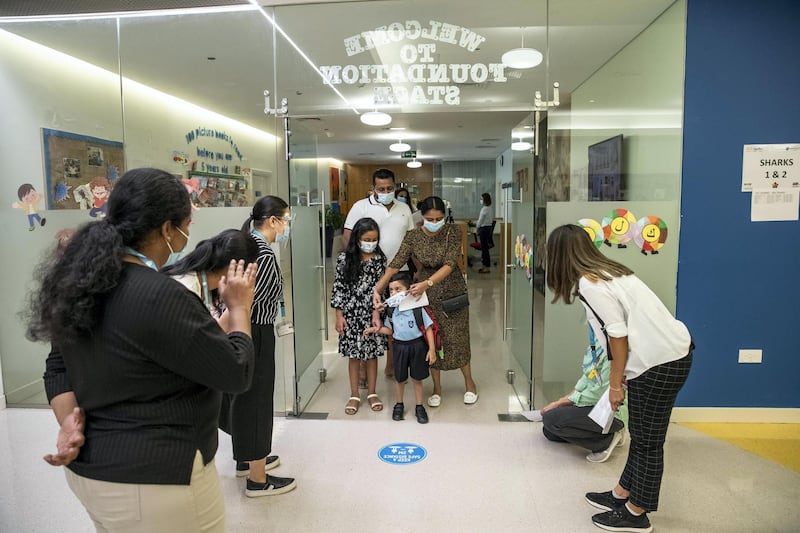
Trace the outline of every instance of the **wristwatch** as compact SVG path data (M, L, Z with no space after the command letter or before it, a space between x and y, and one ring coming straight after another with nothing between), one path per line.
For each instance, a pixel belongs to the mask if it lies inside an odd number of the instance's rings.
M434 284L432 280L430 278L426 280L428 287L433 287Z

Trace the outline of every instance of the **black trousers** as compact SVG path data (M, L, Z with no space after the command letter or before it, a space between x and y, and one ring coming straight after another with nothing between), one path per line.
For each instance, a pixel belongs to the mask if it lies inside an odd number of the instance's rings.
M241 462L262 459L271 453L273 428L275 372L275 340L273 324L263 325L252 324L252 337L255 348L255 366L251 389L238 395L224 394L220 416L220 428L229 433L232 437L234 459Z
M629 428L631 439L627 462L619 482L622 487L630 492L629 502L648 511L657 511L664 463L663 458L664 454L663 449L671 413L678 393L687 379L692 363L692 349L684 358L651 368L638 377L627 381L628 392Z
M481 246L481 260L484 267L488 268L491 264L489 251L490 245L493 241L492 230L492 226L482 226L478 228L478 235Z
M613 438L614 433L623 429L624 425L622 421L615 418L608 434L603 434L601 427L588 416L593 407L580 407L572 405L559 407L548 411L543 414L543 433L545 437L554 442L568 442L582 447L592 452L598 452L607 449Z

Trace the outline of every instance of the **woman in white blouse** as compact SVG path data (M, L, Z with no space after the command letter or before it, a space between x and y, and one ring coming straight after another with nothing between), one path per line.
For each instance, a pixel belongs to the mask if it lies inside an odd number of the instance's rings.
M631 441L627 462L617 485L610 491L586 494L587 503L607 511L593 516L592 520L599 528L617 531L653 531L646 513L657 510L663 467L663 447L671 413L675 400L689 373L694 345L685 325L674 318L655 294L627 267L608 258L596 248L584 229L574 225L566 225L554 229L547 241L547 283L555 295L553 302L562 300L569 305L576 295L584 305L589 323L606 350L611 363L608 398L614 411L618 410L627 395Z

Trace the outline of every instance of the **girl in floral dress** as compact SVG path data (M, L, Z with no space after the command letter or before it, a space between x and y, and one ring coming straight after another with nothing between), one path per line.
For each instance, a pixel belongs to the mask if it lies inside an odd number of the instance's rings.
M384 273L386 263L386 259L378 244L380 236L378 224L371 218L360 218L353 227L347 248L338 256L335 278L331 298L331 305L336 311L336 330L339 335L339 350L343 357L349 357L349 366L350 396L345 407L345 414L352 415L357 413L361 401L358 386L359 361L366 361L367 386L368 392L367 399L372 411L382 411L383 405L375 391L377 376L377 358L386 352L386 337L377 335L363 336L364 330L372 325L374 315L379 314L373 308L372 293L375 285Z

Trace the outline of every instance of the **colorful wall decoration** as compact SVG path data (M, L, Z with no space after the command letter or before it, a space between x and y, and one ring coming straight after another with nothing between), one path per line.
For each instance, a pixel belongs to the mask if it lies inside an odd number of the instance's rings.
M514 250L514 256L517 264L525 269L525 273L528 281L532 283L533 275L533 249L531 244L527 240L524 234L516 235Z
M600 223L590 218L581 218L576 223L585 229L597 248L605 244L610 247L614 245L618 248L626 248L628 243L633 242L644 255L651 254L658 254L658 250L665 244L668 234L667 224L662 218L652 215L645 216L637 220L633 213L626 209L618 208L613 210L603 217Z

